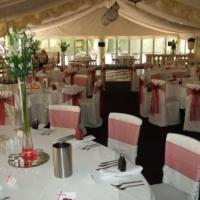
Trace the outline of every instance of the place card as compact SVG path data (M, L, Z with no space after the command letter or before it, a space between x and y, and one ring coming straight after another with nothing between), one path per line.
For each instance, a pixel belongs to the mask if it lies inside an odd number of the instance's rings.
M62 192L62 191L58 193L57 196L58 196L57 200L76 200L76 192Z
M11 175L8 175L6 179L6 182L8 186L13 186L11 187L15 186L17 181L16 178Z

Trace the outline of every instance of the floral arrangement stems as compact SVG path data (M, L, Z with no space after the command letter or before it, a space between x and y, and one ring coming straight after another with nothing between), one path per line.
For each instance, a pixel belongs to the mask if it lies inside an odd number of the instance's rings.
M34 41L33 36L34 35L27 32L25 31L27 30L19 30L12 28L8 30L8 48L6 51L5 60L7 63L8 68L11 75L18 80L21 108L22 121L23 139L23 143L22 150L21 154L24 160L24 166L27 167L31 167L33 159L37 158L36 157L36 153L33 147L32 138L30 128L28 108L27 101L27 89L26 80L29 73L29 71L31 67L31 57L32 59L34 53L32 47Z

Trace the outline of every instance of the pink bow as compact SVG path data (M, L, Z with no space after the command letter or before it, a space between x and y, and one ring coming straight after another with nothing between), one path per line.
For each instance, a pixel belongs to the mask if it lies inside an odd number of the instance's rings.
M14 105L14 96L9 96L11 97L4 98L0 98L0 124L3 125L5 124L5 109L4 105L5 103L10 105Z
M89 70L88 73L88 75L91 75L91 79L92 87L94 86L95 80L95 74L96 70Z
M159 103L160 99L159 94L159 90L163 90L164 92L165 88L164 86L156 85L153 84L152 87L152 95L151 104L150 111L152 115L160 113L159 112Z
M192 97L190 107L190 121L199 121L200 119L200 89L192 89L188 88L187 93L188 95L192 95Z

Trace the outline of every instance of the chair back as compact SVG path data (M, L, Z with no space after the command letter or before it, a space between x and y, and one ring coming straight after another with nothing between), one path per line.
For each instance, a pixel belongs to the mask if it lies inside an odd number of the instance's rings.
M127 156L129 160L135 163L135 159L137 155L137 147L140 130L141 125L143 121L139 118L132 115L121 113L111 113L109 114L108 123L108 146L112 149L119 153L123 153Z
M188 199L193 200L198 200L200 184L200 142L190 137L177 134L169 133L167 136L165 150L165 163L163 169L163 182L171 185L188 194L190 198Z
M163 109L165 106L165 88L166 86L165 81L161 80L153 79L151 80L152 86L152 96L151 101L150 114L152 115L161 113Z
M196 84L186 84L187 92L186 102L185 115L184 126L184 130L191 131L200 132L200 85Z
M51 127L55 127L66 128L76 130L78 129L80 116L80 108L79 106L63 105L49 105L49 118L51 126Z
M188 69L177 69L172 71L172 76L176 78L183 78L188 76L189 74L187 70Z
M74 76L74 84L83 86L87 87L88 79L88 75L80 74L78 74Z

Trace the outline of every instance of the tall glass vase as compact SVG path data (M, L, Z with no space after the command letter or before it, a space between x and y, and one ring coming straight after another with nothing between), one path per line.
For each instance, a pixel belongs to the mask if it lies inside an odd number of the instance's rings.
M27 89L26 82L27 81L18 79L19 92L20 96L21 111L22 119L22 123L23 139L22 152L22 156L24 160L24 165L27 167L31 167L32 163L33 160L35 156L35 152L33 146L32 138L31 133L29 119L28 105L27 98Z
M61 66L64 67L65 67L65 52L63 51L61 51Z

